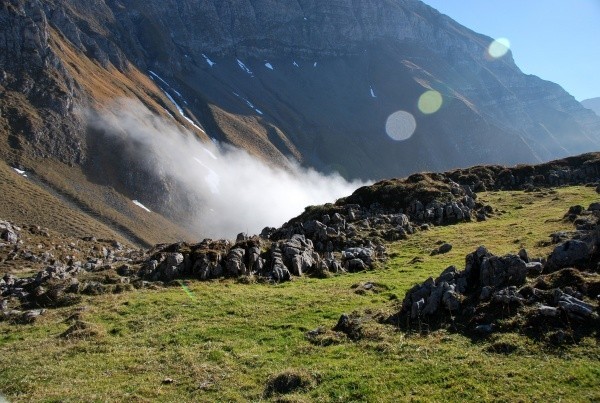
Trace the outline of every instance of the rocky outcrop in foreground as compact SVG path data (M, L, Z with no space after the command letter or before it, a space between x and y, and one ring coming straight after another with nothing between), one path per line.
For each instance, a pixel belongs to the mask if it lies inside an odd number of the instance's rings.
M276 282L288 281L294 276L299 277L305 275L326 276L330 273L357 272L373 267L374 262L385 257L385 246L372 244L356 247L348 247L334 252L334 249L320 253L316 251L311 239L297 233L285 240L273 242L258 237L247 238L241 233L236 242L206 240L198 244L190 245L185 243L158 247L142 265L137 274L140 278L152 281L169 282L178 279L193 278L201 280L209 280L227 277L234 278L255 276L260 279Z
M329 206L309 208L310 218L293 220L279 229L265 228L260 236L249 237L240 233L235 242L208 239L196 244L179 243L168 245L158 245L145 252L126 248L114 241L89 238L78 240L64 240L57 245L50 245L48 230L32 226L23 229L6 222L0 225L3 242L0 246L2 261L15 269L25 266L37 274L28 277L6 274L0 281L0 299L4 317L17 322L31 322L42 313L41 309L70 305L80 302L81 296L125 291L134 288L173 284L185 279L212 280L224 278L279 282L306 275L324 277L334 274L367 270L386 257L385 242L405 238L416 231L428 229L430 225L446 224L486 218L493 210L476 202L476 196L468 186L461 186L449 180L445 182L433 182L415 181L414 186L427 186L429 196L426 203L413 199L406 209L389 209L379 203L366 207L354 203L341 206Z
M82 295L94 295L127 291L141 285L130 278L119 275L117 268L139 261L143 255L142 251L131 249L113 240L96 239L92 237L81 239L65 238L37 226L20 227L5 221L0 221L0 262L2 271L0 279L0 320L6 319L16 323L32 323L47 309L78 304Z
M588 209L578 206L571 208L565 217L576 222L578 230L565 240L566 234L553 234L552 239L560 242L546 259L531 259L525 250L521 250L518 255L495 256L482 246L467 256L464 269L459 271L455 266L448 267L436 278L430 278L408 291L397 314L389 318L390 322L406 330L426 331L441 327L446 327L475 336L483 336L499 331L518 330L532 337L558 344L576 341L587 335L598 334L600 327L600 271L598 267L600 242L598 220L600 216L600 204L594 202Z

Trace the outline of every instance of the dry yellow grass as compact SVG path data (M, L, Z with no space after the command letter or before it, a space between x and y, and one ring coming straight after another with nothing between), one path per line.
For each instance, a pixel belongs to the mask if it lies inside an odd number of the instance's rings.
M9 220L20 225L27 224L38 225L72 237L94 236L115 239L119 241L128 243L125 238L103 223L70 207L57 197L18 174L1 160L0 162L0 204L0 219Z

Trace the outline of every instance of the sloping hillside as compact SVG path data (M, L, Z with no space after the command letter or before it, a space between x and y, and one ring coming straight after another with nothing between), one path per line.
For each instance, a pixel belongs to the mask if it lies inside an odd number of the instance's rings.
M141 199L152 209L181 224L200 204L169 178L144 167L144 155L135 154L136 142L115 143L114 137L90 124L90 111L101 113L123 112L122 98L133 99L152 113L187 130L201 141L213 140L234 145L275 166L286 167L289 159L324 172L339 172L347 178L381 179L426 170L440 170L482 163L513 163L547 160L599 148L600 120L557 85L521 73L509 53L492 57L488 50L493 38L474 33L416 0L380 0L366 4L346 0L333 4L313 1L267 2L257 0L236 2L122 2L20 1L3 2L0 17L2 29L0 85L4 95L0 101L1 156L7 163L32 169L49 158L70 167L77 164L85 180L119 192L128 199Z
M80 301L69 307L49 308L30 325L0 322L0 351L6 362L0 369L0 392L11 401L115 399L182 400L361 400L398 401L410 396L426 400L515 400L527 396L532 399L598 399L598 344L592 336L577 343L556 348L535 341L517 331L497 333L488 338L475 340L445 329L425 335L399 333L393 326L377 323L395 312L402 298L411 287L451 265L462 267L465 256L483 243L498 255L525 248L532 257L544 256L552 249L547 246L550 233L573 230L573 223L560 219L571 205L588 205L599 197L592 187L568 187L538 192L508 191L480 193L479 198L501 213L485 221L435 227L389 245L390 261L376 270L347 273L324 279L306 277L280 285L232 280L184 281L174 286L125 291L129 285L117 283L114 272L103 270L87 273L82 282L111 280L110 288L121 293L90 296L82 293ZM342 332L332 332L341 314L354 312L362 319L359 338L353 340ZM454 245L449 253L431 255L442 241ZM56 239L56 246L77 242L77 249L87 248L85 241ZM23 240L35 242L39 239L24 231ZM329 336L314 339L321 333Z

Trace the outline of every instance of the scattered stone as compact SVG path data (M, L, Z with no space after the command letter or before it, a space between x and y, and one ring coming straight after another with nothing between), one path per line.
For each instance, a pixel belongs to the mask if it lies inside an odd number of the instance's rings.
M336 325L332 330L343 333L350 339L354 341L359 340L362 336L362 329L360 317L357 315L352 315L342 314L338 321Z
M439 247L438 252L440 254L444 254L450 252L452 249L452 245L448 243L444 243Z
M351 289L352 288L356 294L363 295L370 293L378 294L389 289L390 288L383 284L375 282L366 282L364 283L360 283L352 285Z

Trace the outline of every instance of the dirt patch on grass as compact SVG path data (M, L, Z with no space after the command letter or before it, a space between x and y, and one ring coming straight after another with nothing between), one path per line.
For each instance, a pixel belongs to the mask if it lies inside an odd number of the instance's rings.
M306 391L316 386L319 382L319 378L314 374L312 374L304 370L290 369L278 374L271 376L268 380L265 387L264 396L268 398L278 395L283 395L297 392Z
M102 338L105 334L104 329L97 325L92 323L79 320L76 320L66 331L59 335L59 338L68 340L72 340L93 339Z

